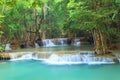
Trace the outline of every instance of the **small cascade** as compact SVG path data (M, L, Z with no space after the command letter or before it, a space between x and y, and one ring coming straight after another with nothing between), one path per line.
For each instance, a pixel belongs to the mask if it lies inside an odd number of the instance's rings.
M61 40L60 41L60 44L58 45L63 46L69 45L67 43L67 39L66 38L62 38L57 41Z
M120 54L119 53L115 53L117 54L114 54L119 61L120 63Z
M45 62L45 63L52 64L109 64L114 63L113 59L108 57L95 57L95 55L90 53L91 54L87 53L89 54L83 54L79 53L81 54L74 54L76 55L69 54L65 54L61 56L60 56L56 54L52 54Z
M80 42L76 42L75 41L74 46L80 46Z
M101 56L96 56L94 53L90 52L83 53L69 54L58 54L46 52L37 53L33 52L28 52L24 53L12 54L10 54L11 61L22 60L41 60L45 63L50 64L59 65L63 64L61 65L68 64L112 64L117 62L114 60L115 58L118 59L114 56L115 57L108 56L110 57L106 56L107 57Z
M14 54L10 54L11 58L11 61L22 60L27 60L36 59L37 57L35 54L34 56L32 52L27 52L29 53L22 53Z
M20 57L21 59L25 59L28 60L33 58L32 53L28 53L30 54L26 54Z
M35 48L40 48L39 44L35 42L34 45L35 43Z
M47 43L46 47L52 46L56 46L55 45L52 41L53 40L48 40Z
M12 61L21 60L27 60L32 59L32 53L29 53L25 54L10 54L11 58Z
M52 39L46 39L41 42L43 42L43 46L48 47L60 46L64 46L67 45L67 38L56 38Z
M75 38L74 40L74 44L72 45L76 46L80 46L80 39L79 38Z
M5 51L10 51L11 50L10 45L10 43L7 43L5 47Z
M64 43L62 39L61 42L60 42L63 47L64 45Z
M43 45L44 47L48 47L61 46L65 46L69 44L68 39L69 38L55 38L53 39L48 39L42 40ZM76 46L80 46L80 38L76 38L71 40L74 40L72 41L71 42L70 44Z
M43 41L43 46L48 47L52 47L56 45L51 41L54 39L46 39L44 40Z
M39 53L29 52L21 52L19 53L12 53L10 54L11 60L11 61L24 60L43 60L48 58L48 56L52 53L47 52L49 53L43 52Z

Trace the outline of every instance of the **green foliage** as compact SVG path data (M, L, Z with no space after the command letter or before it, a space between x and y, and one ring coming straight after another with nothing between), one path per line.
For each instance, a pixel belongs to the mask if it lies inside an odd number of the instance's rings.
M63 32L64 33L67 34L69 33L74 34L79 33L82 31L87 31L91 32L94 28L99 28L105 35L106 33L108 40L111 36L115 35L118 37L119 37L120 27L119 29L120 23L119 24L120 18L120 8L119 0L75 0L1 0L0 3L0 26L0 35L2 35L6 38L10 39L14 38L19 39L23 39L25 36L25 32L30 30L31 28L34 32L37 29L39 29L41 36L44 31L44 29L47 33L47 38L58 37L62 37ZM38 22L39 24L37 27L41 27L36 29L36 25ZM46 12L45 14L43 9L45 6Z
M4 51L4 47L0 45L0 52L3 52Z
M119 4L120 2L120 0L115 0L115 2Z
M1 13L0 16L0 22L1 24L4 20L3 19L4 17Z
M6 15L5 20L4 32L4 36L5 36L10 39L16 36L13 35L17 32L18 32L19 29L20 31L20 28L23 28L21 24L23 21L22 22L23 17L22 19L23 16L22 15L21 8L17 9L17 8L18 7L14 8L4 13L5 17ZM8 32L9 32L9 33L8 34Z
M54 36L54 38L58 37L62 37L62 34L63 28L66 23L67 17L66 12L67 14L67 1L62 0L56 1L50 1L52 0L49 1L45 4L47 4L47 13L45 23L43 23L42 22L40 31L42 34L42 31L46 30L47 32L47 38L53 38Z
M119 16L118 18L119 11L118 7L115 6L119 4L117 4L113 1L115 0L102 0L98 1L94 0L91 1L87 0L77 0L79 1L74 0L70 0L67 7L68 7L69 15L69 19L70 17L69 22L71 23L69 23L71 27L73 24L74 28L73 26L72 30L74 29L75 31L77 27L78 29L83 30L87 30L91 31L92 29L97 28L101 29L101 31L105 33L108 37L109 36L112 34L116 34L116 35L120 33L116 33L117 28L116 27L118 26L113 26L112 23L118 21ZM72 27L68 28L69 29ZM117 22L116 24L118 24Z
M3 19L4 17L1 13L0 16L0 41L3 33L3 31L1 30L2 26L1 25L4 20Z

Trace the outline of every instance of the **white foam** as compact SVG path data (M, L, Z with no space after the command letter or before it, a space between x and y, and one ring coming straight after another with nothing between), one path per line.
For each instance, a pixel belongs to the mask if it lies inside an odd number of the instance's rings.
M45 63L50 64L60 65L63 64L63 65L66 64L113 64L114 63L112 59L111 58L99 57L92 57L92 55L84 54L86 55L82 54L84 55L79 54L73 55L69 54L65 54L61 56L59 56L56 54L52 54L49 58L44 61Z
M46 47L51 47L56 46L52 41L52 39L47 39L43 40L43 45Z
M13 58L9 61L25 60L39 60L44 61L42 62L46 64L59 65L63 65L70 64L68 65L75 64L86 64L90 65L95 64L111 64L115 63L112 58L106 57L95 57L95 55L90 53L89 55L89 53L83 54L78 53L80 54L73 54L75 55L71 54L62 54L64 55L52 54L50 53L48 58L40 58L41 54L40 56L41 53L36 53L28 52L30 53L26 53L20 54L21 53L17 54L11 54L11 58ZM47 55L44 53L43 53L43 54Z
M50 65L67 65L80 64L84 64L93 65L106 64L114 64L116 62L64 62L66 61L61 62L51 61L47 60L43 62Z
M35 43L35 48L40 48L39 44L35 42L34 45Z
M7 43L5 47L5 51L10 51L11 50L10 45L10 43Z

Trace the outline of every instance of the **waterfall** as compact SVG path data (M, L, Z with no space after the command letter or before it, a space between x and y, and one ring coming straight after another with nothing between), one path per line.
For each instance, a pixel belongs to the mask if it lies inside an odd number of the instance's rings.
M76 42L75 41L74 46L80 46L80 42Z
M66 64L110 64L115 63L112 57L96 57L94 53L90 52L86 53L88 52L84 53L69 54L57 54L46 52L42 53L44 52L34 53L36 52L27 52L23 53L20 53L10 54L11 56L11 61L22 60L32 60L30 59L35 60L41 60L45 63L50 64L59 65L63 64L61 65Z
M120 54L118 53L113 54L116 56L120 63Z
M48 47L60 46L64 46L68 45L67 42L68 39L66 38L56 38L52 39L46 39L41 42L43 42L43 46ZM76 38L74 39L72 44L76 46L80 46L80 39L78 38Z
M61 45L64 46L64 43L62 39L61 41Z
M80 46L80 39L79 38L75 38L74 41L74 46Z
M48 47L52 47L56 45L51 41L54 39L46 39L44 40L43 41L43 46Z
M5 51L10 51L11 50L10 45L10 43L7 43L5 47Z
M46 47L56 46L55 45L52 41L53 40L47 40L47 44Z
M62 56L60 56L56 54L52 54L45 62L45 63L52 64L109 64L114 63L113 59L108 57L109 58L103 57L96 57L92 55L86 54L88 55L84 54L77 54L73 55L69 54L65 54Z
M13 54L15 53L11 54L10 53L11 59L11 61L23 60L27 60L36 59L34 60L38 59L38 55L37 54L33 55L35 54L31 52L26 52L28 53L21 53Z
M35 48L40 48L39 44L35 42L34 45L35 43Z
M60 42L60 46L64 46L69 45L67 43L67 39L65 38L61 38L57 40Z

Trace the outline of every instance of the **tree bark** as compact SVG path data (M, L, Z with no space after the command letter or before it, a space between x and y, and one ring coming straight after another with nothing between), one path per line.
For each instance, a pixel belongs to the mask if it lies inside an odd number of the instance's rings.
M43 20L43 24L46 24L46 18L48 11L48 6L46 2L43 7L43 17L44 15ZM44 29L42 33L42 39L46 39L46 30Z
M103 55L109 53L109 52L106 42L105 34L102 33L100 29L96 28L97 29L93 29L93 33L94 43L95 48L93 49L95 49L95 53L99 55Z
M46 30L44 30L42 34L42 39L46 39Z

